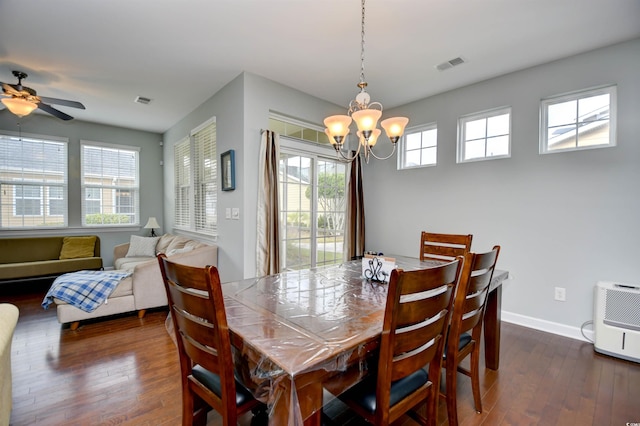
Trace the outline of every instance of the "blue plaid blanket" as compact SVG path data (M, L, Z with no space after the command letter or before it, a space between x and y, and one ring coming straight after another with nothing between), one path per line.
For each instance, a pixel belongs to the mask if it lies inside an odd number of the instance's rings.
M131 275L131 272L111 271L79 271L62 275L56 278L41 304L44 309L48 309L54 298L64 301L86 312L92 312L100 306L108 297L116 287L121 280Z

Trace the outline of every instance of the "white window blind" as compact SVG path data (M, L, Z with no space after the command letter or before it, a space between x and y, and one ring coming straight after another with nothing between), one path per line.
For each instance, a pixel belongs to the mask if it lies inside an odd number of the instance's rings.
M82 174L81 178L82 194L82 222L84 226L102 226L139 225L139 148L103 144L81 141L81 166Z
M189 229L190 225L190 194L191 170L190 143L189 137L176 144L174 148L175 170L175 224L176 228Z
M217 169L216 146L216 122L210 122L204 127L199 129L193 133L194 145L194 158L196 166L194 172L194 194L195 216L195 230L206 234L215 235L217 230L217 216L216 212L217 204Z
M217 187L218 165L216 143L216 121L215 116L191 131L189 137L176 143L174 148L175 172L175 228L213 236L217 236Z
M67 140L51 140L32 137L19 137L0 134L0 229L50 228L55 227L66 227L68 223L68 193Z

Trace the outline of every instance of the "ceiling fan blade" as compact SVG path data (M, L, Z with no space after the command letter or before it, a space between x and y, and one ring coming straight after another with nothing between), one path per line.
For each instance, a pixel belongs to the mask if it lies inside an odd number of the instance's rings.
M65 106L77 108L81 109L85 109L85 107L82 103L75 101L61 99L42 96L39 96L40 100L49 104L52 104Z
M17 85L13 85L8 83L4 83L0 82L0 84L2 87L4 93L8 95L15 96L20 96L20 90L19 90Z
M73 119L73 117L69 115L50 106L50 105L39 102L38 104L38 108L42 110L63 120L67 121Z

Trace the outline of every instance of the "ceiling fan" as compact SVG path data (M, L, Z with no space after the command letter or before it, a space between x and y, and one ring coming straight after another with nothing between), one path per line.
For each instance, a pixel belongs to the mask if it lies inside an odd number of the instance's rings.
M0 100L11 112L20 117L26 116L34 110L38 108L46 112L63 120L71 120L73 117L57 109L53 108L50 104L66 106L81 109L85 109L84 105L80 102L41 96L37 95L36 91L28 87L22 85L22 80L27 78L27 74L23 72L14 70L12 73L18 80L18 84L12 84L0 82L2 89L2 95L7 97Z

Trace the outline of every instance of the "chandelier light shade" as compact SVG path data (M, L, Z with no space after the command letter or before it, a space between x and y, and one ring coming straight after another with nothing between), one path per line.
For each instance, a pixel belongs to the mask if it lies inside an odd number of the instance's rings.
M367 84L364 77L365 27L365 0L362 0L361 31L361 68L360 81L357 85L360 90L355 99L349 103L347 115L336 115L325 118L324 123L326 127L325 132L330 142L336 151L344 161L352 161L363 151L365 162L369 161L370 155L381 160L390 158L395 153L399 139L403 134L409 119L405 117L399 117L387 118L380 123L392 144L392 151L387 157L379 157L371 151L382 131L377 128L378 122L382 116L383 108L382 104L378 102L370 102L370 96L366 91ZM353 120L356 124L357 128L356 134L360 143L355 154L351 157L342 150L346 139L350 131L349 127Z
M5 106L8 110L19 117L23 117L28 115L35 110L38 106L37 104L20 98L3 98L1 101Z

